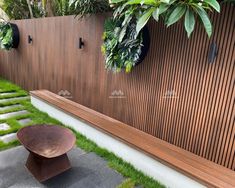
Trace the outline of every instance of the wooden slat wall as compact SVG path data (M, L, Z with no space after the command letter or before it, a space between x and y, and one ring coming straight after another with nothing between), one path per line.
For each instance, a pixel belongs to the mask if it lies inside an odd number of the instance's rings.
M149 25L151 36L150 50L144 62L136 67L130 74L121 73L115 74L104 70L103 58L100 52L101 38L105 16L98 15L79 21L70 16L16 21L20 29L21 39L19 48L10 52L0 52L0 75L18 84L28 90L47 89L57 94L60 90L68 90L72 96L72 100L119 120L127 124L189 151L229 168L235 171L235 91L234 87L235 81L235 8L231 5L223 6L221 15L213 15L214 33L209 41L203 28L198 26L190 39L188 39L181 23L166 29L163 24L152 21ZM219 48L218 56L213 64L208 64L208 56L209 46L214 40ZM85 46L82 51L77 48L79 36L85 39ZM124 96L117 98L113 98L112 94L114 90L123 92ZM33 44L27 44L27 35L32 35ZM167 97L166 93L174 95Z

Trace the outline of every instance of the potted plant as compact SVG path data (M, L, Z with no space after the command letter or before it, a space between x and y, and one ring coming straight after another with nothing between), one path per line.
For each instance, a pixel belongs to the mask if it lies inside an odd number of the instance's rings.
M124 7L119 7L114 13L114 17L106 20L104 25L104 29L103 38L104 42L101 48L102 51L105 56L105 65L106 69L111 70L115 72L119 72L124 69L128 74L132 69L132 68L138 64L143 60L147 53L149 46L150 39L149 38L149 32L146 26L140 33L137 33L136 26L137 22L137 18L141 15L141 11L135 13L134 15L135 8L131 9L127 11L123 11Z
M5 22L1 22L0 25L0 46L2 49L9 50L13 48L17 48L19 44L19 31L17 25L12 23Z

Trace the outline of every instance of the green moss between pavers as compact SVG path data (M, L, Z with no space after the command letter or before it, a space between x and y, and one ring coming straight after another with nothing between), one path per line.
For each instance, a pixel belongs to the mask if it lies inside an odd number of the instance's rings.
M122 184L117 187L122 188L132 188L137 185L140 185L147 188L161 188L166 187L161 184L153 179L145 175L141 172L137 170L130 164L124 161L123 160L107 150L99 147L93 142L73 129L69 127L74 133L77 139L76 145L87 152L93 152L105 159L108 163L109 166L127 178ZM20 101L9 102L3 103L5 104L0 104L0 106L10 105L15 104L21 104L25 110L29 111L31 114L15 116L14 118L10 118L5 120L1 120L0 123L6 122L9 126L10 124L11 129L7 131L0 131L0 136L8 133L17 132L22 126L18 122L19 119L29 118L33 121L27 125L40 124L50 124L64 126L62 123L55 119L48 116L48 114L42 112L37 109L31 104L29 100L18 100ZM17 86L7 81L0 78L0 88L1 92L8 92L12 91L21 93L19 95L25 96L29 94ZM19 141L15 141L7 144L0 142L0 150L2 150L13 147L19 145Z

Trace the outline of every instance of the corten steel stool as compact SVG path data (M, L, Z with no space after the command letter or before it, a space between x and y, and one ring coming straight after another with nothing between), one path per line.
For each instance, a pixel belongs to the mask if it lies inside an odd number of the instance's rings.
M74 135L71 130L59 126L45 125L33 125L35 126L30 126L22 128L18 131L17 136L22 145L30 152L26 164L27 169L28 169L40 183L51 178L71 168L69 160L66 153L73 148L75 143L76 139Z

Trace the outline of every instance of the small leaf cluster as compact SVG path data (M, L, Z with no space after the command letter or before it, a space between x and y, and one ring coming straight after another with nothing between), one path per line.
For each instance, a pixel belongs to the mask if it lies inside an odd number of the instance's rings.
M69 6L72 8L74 8L74 13L75 15L80 17L80 18L94 14L107 12L111 10L108 0L69 0Z
M136 30L137 18L141 15L141 11L136 11L136 7L125 9L125 6L120 6L115 10L113 18L110 18L105 21L103 37L104 42L101 49L105 56L105 65L106 69L111 70L115 72L120 72L123 68L127 73L131 71L138 61L141 54L141 50L143 43L143 37L142 33L138 34Z
M74 4L71 4L70 6L70 1L68 0L52 0L51 4L52 8L53 15L56 16L60 16L71 15L75 13L75 9Z
M11 26L10 23L5 22L1 22L0 25L0 45L1 49L11 50L10 49L12 48L13 44L13 31Z

